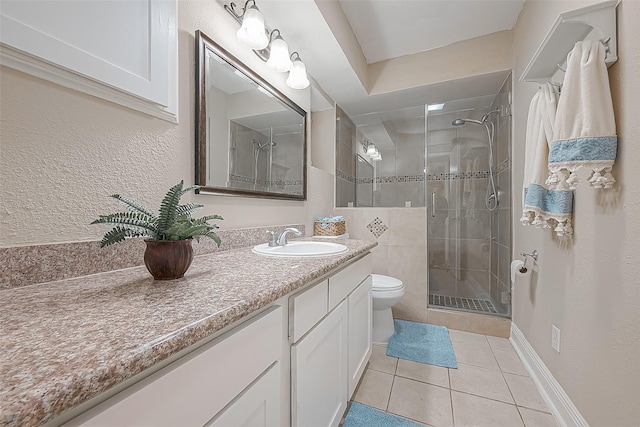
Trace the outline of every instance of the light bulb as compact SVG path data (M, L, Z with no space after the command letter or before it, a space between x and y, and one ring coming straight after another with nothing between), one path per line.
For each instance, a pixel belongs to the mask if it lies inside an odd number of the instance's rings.
M244 14L241 28L237 31L237 39L246 46L255 50L261 50L267 47L269 43L269 39L266 34L263 15L261 13L254 4L254 5L247 9Z
M293 65L290 58L288 45L284 39L279 35L271 42L270 49L270 55L266 65L272 69L279 72L285 72L290 70ZM278 35L279 33L278 29L273 31L278 31Z
M294 89L303 89L307 88L311 84L307 76L305 64L298 58L293 61L292 69L289 72L289 76L286 81L286 85Z

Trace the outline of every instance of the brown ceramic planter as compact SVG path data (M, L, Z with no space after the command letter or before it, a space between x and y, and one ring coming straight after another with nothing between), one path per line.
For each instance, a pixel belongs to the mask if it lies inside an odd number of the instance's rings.
M165 240L157 240L147 239L145 241L147 246L144 255L144 261L148 270L156 280L168 280L182 278L189 267L193 259L193 254L192 239L179 240L175 241Z

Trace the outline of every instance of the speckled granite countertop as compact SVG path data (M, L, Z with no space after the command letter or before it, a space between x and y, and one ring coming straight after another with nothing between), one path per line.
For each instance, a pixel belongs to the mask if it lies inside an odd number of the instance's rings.
M376 242L345 240L348 252L334 256L310 258L274 258L255 254L248 248L197 256L184 278L172 281L154 282L144 266L2 291L0 297L0 426L34 426L43 424L75 406L101 393L238 320L366 252L375 246Z

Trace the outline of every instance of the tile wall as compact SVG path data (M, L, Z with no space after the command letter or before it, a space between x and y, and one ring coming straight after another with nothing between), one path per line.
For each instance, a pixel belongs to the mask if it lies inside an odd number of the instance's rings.
M373 259L373 273L387 275L401 279L405 287L405 296L393 309L394 317L407 320L426 322L427 306L427 293L426 282L427 274L426 227L426 208L336 208L334 213L345 217L347 230L351 238L364 240L377 241L379 245L372 249Z
M511 179L512 175L511 158L511 115L500 114L495 117L496 131L496 145L495 162L497 166L496 173L497 178L496 183L499 189L500 201L498 209L491 214L491 280L490 294L499 313L511 316L511 304L502 298L503 295L510 295L510 265L512 258L512 218ZM505 83L491 108L500 108L500 105L510 105L509 99L512 85L510 76Z

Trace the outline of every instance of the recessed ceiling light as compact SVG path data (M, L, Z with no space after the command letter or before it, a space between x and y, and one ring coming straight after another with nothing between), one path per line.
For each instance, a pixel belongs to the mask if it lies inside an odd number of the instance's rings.
M445 104L444 103L440 103L438 104L429 104L427 108L428 111L434 111L441 110L443 109Z

